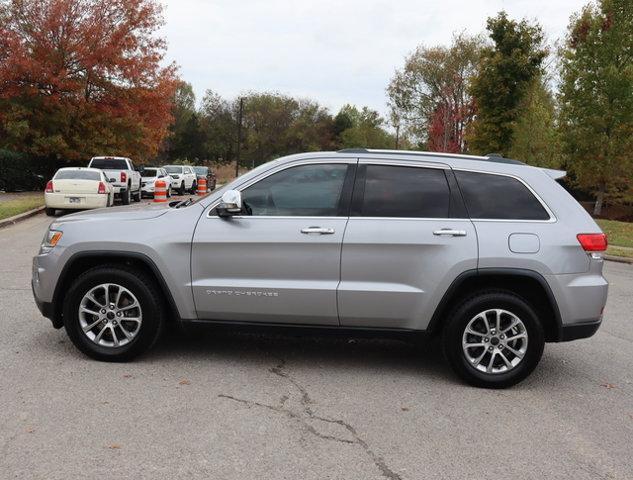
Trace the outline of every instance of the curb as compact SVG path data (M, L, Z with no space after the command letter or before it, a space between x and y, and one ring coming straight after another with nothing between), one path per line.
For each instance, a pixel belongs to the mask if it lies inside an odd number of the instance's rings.
M608 261L616 262L618 263L633 264L633 258L623 257L603 254L603 258Z
M45 209L45 206L42 206L31 210L11 217L1 220L0 221L0 229L14 224L31 217L41 212Z

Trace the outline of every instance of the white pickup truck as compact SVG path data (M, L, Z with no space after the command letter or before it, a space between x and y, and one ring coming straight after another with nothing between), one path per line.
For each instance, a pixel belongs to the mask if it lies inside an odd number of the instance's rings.
M114 193L121 198L122 203L126 205L130 204L132 198L136 202L141 201L141 175L134 166L130 158L122 157L98 156L100 157L93 157L89 162L88 167L102 169L114 188Z

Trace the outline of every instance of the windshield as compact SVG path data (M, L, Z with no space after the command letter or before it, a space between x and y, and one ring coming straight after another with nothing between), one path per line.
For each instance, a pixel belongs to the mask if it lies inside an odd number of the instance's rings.
M193 167L196 173L197 174L206 176L208 173L208 167Z
M91 161L89 166L92 168L104 169L121 170L127 170L128 166L126 161L122 159L108 158L101 158L97 159L94 159Z
M168 173L182 173L183 166L165 166L164 168L167 172Z
M158 170L155 168L144 168L142 174L143 177L156 177L158 174Z
M58 180L65 179L89 180L93 180L97 181L102 179L99 172L92 171L86 170L60 170L55 175L54 179Z

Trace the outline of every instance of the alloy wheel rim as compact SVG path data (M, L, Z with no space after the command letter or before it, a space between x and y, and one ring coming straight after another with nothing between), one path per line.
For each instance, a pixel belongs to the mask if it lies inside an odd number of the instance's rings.
M138 335L142 322L142 310L137 298L130 290L120 285L111 283L105 283L92 288L83 296L78 309L80 326L84 334L94 343L104 347L117 348L128 344Z
M462 347L464 355L469 364L478 371L488 374L497 374L506 373L516 368L523 360L527 351L528 341L528 334L525 325L519 317L510 311L502 309L488 309L477 314L470 320L465 329L462 338Z

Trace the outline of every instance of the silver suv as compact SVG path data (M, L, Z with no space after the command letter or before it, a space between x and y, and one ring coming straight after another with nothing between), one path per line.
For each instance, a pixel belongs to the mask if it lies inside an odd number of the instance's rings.
M606 250L606 237L584 209L556 182L565 172L537 168L493 155L484 157L429 153L356 149L288 156L261 166L198 201L173 202L169 205L120 207L70 215L54 220L34 261L32 285L37 306L56 328L64 326L73 343L87 355L103 361L128 361L154 344L166 322L315 327L347 332L370 331L380 335L424 332L440 336L447 358L454 369L466 382L483 387L507 387L525 378L538 364L545 344L592 336L600 325L609 287L602 275L603 260L598 252ZM174 227L165 232L165 221Z

